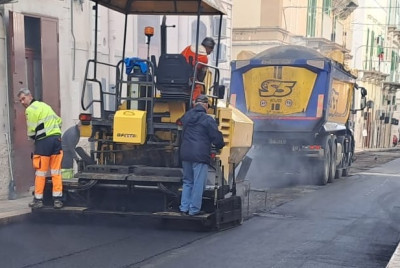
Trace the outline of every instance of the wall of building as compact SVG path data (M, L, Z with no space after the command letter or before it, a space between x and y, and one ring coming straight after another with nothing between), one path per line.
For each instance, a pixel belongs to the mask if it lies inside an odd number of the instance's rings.
M274 5L270 5L265 9L260 9L261 3L269 0L252 0L251 2L247 1L237 0L233 0L233 14L232 18L233 24L233 28L239 28L256 27L260 26L261 15L269 14L273 13L274 9L275 9ZM244 17L244 13L246 14Z
M247 50L256 53L261 52L273 46L290 44L305 45L309 46L309 39L317 40L316 45L311 45L325 54L321 45L331 44L332 31L335 30L336 34L335 42L338 47L334 49L348 48L352 39L350 24L351 16L337 22L333 30L333 11L328 15L323 12L322 0L316 1L316 6L311 8L315 13L315 31L313 36L307 36L307 21L309 9L307 0L279 0L255 2L254 5L259 4L259 9L261 13L259 22L251 24L243 22L243 18L247 17L247 10L242 6L247 2L243 0L234 0L233 11L233 23L234 27L232 37L233 41L232 54L232 58L236 59L238 54Z
M5 26L3 22L4 17L1 8L0 11L0 62L3 62L0 65L0 131L0 199L7 197L8 193L8 183L10 180L10 172L8 166L9 148L8 144L9 132L9 126L8 122L9 112L9 107L7 91L8 91L7 76L7 55L5 52L7 39L6 38L6 33Z
M368 143L362 142L366 138L361 135L357 135L356 146L360 148L365 146L375 148L390 147L392 143L392 137L397 128L391 124L391 119L399 116L393 113L394 105L391 100L393 96L393 89L383 85L387 82L394 84L398 83L391 73L391 57L392 51L398 51L398 45L393 34L388 31L388 10L391 3L383 1L364 0L359 2L359 7L354 11L353 32L354 37L352 43L353 67L361 71L358 77L358 84L367 88L368 91L367 100L372 102L373 106L367 109L370 116L368 122L361 114L357 114L357 133L361 133L366 128L368 132ZM384 55L380 60L378 57L378 45L382 46L384 50ZM386 123L381 119L383 114L390 120ZM378 44L377 37L384 39L383 43ZM371 50L372 44L375 47ZM374 39L371 38L373 32Z

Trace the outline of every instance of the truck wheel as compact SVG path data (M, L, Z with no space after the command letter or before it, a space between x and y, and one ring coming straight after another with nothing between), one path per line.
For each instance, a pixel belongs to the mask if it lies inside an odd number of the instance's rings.
M331 151L329 165L330 166L328 179L328 183L333 183L335 178L336 168L336 152L337 152L336 148L336 144L334 140L335 139L330 139L327 144L327 147L329 147Z
M347 176L349 176L350 172L350 167L348 167L344 169L343 168L342 175L346 177Z
M342 170L340 169L336 169L335 178L336 179L340 179L342 176Z
M350 153L348 153L346 157L346 159L345 163L346 167L343 169L342 174L344 176L349 176L350 172L350 167L352 159L352 154Z
M329 145L325 147L324 154L324 159L321 161L317 161L317 163L314 163L315 172L314 176L316 176L318 185L325 185L328 183L331 165L331 156L330 149Z

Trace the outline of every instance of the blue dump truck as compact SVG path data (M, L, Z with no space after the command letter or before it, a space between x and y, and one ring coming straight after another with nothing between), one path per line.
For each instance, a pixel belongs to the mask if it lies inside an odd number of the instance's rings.
M354 143L352 115L365 108L367 91L356 84L356 77L340 63L323 55L315 50L306 47L289 45L270 48L247 60L232 61L231 87L230 102L254 121L253 147L249 153L254 158L248 175L252 180L264 181L287 178L306 180L300 182L322 185L342 176L347 176L353 160L354 148ZM284 186L276 182L263 185L269 187Z

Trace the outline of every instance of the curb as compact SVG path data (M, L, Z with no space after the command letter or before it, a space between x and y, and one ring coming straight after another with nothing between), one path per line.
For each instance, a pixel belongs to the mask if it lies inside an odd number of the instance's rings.
M18 223L24 221L30 217L31 215L31 209L24 209L26 210L16 211L18 212L12 211L10 212L0 213L0 226L4 226L13 223Z
M389 147L387 148L363 148L355 149L354 153L357 154L357 153L370 152L385 152L396 151L400 151L400 147Z

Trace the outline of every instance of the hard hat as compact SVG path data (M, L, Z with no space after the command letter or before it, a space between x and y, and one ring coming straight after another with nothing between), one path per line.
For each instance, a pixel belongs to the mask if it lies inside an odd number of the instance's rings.
M215 40L214 42L213 38L209 37L208 37L204 38L204 39L201 44L206 47L212 48L213 49L215 45Z

